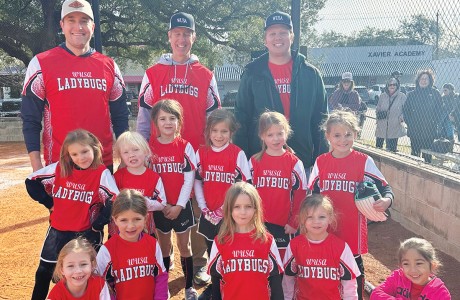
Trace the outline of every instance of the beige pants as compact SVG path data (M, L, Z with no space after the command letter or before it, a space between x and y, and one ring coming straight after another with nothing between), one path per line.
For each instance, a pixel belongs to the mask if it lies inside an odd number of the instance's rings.
M207 252L206 254L207 246L205 240L203 236L197 232L198 225L191 228L191 244L193 261L194 269L194 273L198 272L200 268L207 265ZM197 225L199 223L199 219L201 215L201 211L196 200L194 196L192 199L192 205Z

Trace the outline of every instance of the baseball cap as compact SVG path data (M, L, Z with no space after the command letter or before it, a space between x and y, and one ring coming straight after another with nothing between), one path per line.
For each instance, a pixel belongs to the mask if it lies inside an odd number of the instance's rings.
M193 31L195 31L195 24L194 17L190 14L182 12L178 12L171 16L170 22L170 26L169 30L180 27L185 28L187 28Z
M348 80L352 81L353 80L352 73L350 72L344 72L342 75L342 80Z
M279 24L287 26L290 30L293 27L291 17L289 14L282 12L278 11L268 16L265 22L264 30L273 25Z
M82 0L65 0L63 4L62 3L61 16L61 20L65 18L64 17L70 13L75 12L80 12L85 14L93 20L94 20L93 12L91 6L88 1Z

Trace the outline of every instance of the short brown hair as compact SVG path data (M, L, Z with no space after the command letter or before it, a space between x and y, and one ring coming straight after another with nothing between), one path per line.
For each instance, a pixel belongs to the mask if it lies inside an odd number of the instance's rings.
M181 105L178 101L170 99L165 99L158 101L152 108L151 114L151 118L153 121L157 129L158 129L158 124L157 119L160 111L161 111L174 115L178 120L178 128L176 134L176 135L180 135L183 125L183 109ZM159 132L156 133L159 135Z

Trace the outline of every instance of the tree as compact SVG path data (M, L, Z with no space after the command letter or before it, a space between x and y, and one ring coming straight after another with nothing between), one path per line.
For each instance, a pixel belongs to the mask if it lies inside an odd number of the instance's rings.
M400 32L402 37L407 39L409 44L420 44L435 45L437 33L441 38L442 32L440 29L438 33L438 27L435 20L430 19L422 14L412 16L408 19L403 20L398 28Z
M221 45L247 53L261 48L264 18L276 10L289 11L290 1L267 0L261 1L249 0L179 0L175 1L145 0L113 0L100 2L102 44L106 53L117 58L117 62L124 59L133 59L144 65L151 63L151 57L169 49L166 33L168 29L169 17L177 11L189 12L195 15L198 39L194 49L206 63L213 64L222 59L218 54ZM63 41L63 37L60 33L60 14L61 0L0 0L0 47L10 56L18 59L27 65L33 56L53 47ZM302 10L302 19L305 24L313 24L317 19L317 13L324 5L325 0L314 0L314 5L307 5L309 1L303 1Z

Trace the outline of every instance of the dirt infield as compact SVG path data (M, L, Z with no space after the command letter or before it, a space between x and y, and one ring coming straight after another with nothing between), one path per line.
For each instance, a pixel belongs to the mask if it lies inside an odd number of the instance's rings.
M39 255L48 223L48 212L43 206L31 200L26 193L23 182L25 178L31 171L25 148L22 143L1 143L0 148L0 211L1 215L0 234L0 299L29 299L34 282L34 275L39 259ZM397 265L395 254L400 241L415 235L390 219L388 222L370 225L369 232L369 245L370 253L364 256L367 280L376 285L383 281ZM460 286L457 279L460 268L460 263L450 256L440 253L440 257L444 265L440 274L452 294L452 299L460 299ZM176 257L176 269L170 273L169 286L172 299L183 299L183 289L184 283L178 257Z

